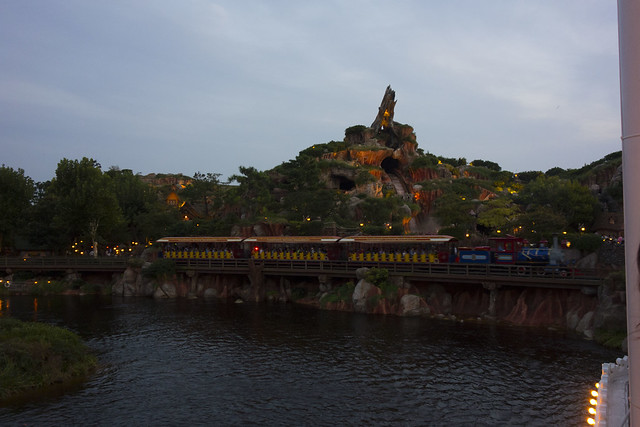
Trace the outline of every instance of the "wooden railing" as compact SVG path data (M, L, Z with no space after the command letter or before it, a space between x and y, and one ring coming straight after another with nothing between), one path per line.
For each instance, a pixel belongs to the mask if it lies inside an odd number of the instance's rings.
M179 270L193 270L234 274L246 274L253 268L261 268L264 274L281 275L313 275L322 274L341 277L353 277L356 269L363 267L375 267L387 269L391 275L398 275L419 279L433 279L448 282L491 282L541 286L569 285L574 286L596 286L602 284L602 278L598 276L596 270L565 267L482 264L462 264L407 262L394 263L388 262L296 260L213 259L204 259L189 258L173 260ZM40 270L38 271L73 269L81 271L125 271L128 258L122 257L41 257L25 258L5 257L0 259L0 268L19 270Z

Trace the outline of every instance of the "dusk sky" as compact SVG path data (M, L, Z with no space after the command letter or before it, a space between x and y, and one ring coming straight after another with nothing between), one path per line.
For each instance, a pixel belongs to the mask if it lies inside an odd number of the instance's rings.
M508 171L547 170L553 167L579 168L621 148L616 2L599 0L375 1L218 1L196 0L170 1L0 0L0 164L23 170L36 181L50 180L60 159L95 158L106 171L111 165L141 173L221 173L223 178L238 172L239 165L265 170L289 160L310 145L343 139L345 127L372 124L387 84L396 91L395 121L413 126L421 149L437 155L494 161Z

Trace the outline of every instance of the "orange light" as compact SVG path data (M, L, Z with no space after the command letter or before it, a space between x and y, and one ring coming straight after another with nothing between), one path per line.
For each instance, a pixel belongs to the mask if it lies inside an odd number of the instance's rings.
M593 397L598 397L598 392L594 390L593 391L592 389L591 394Z
M595 408L591 407L587 409L589 410L588 411L591 415L595 415L596 413L596 412Z
M595 420L592 418L587 418L587 423L590 425L595 425Z
M595 406L597 405L597 401L594 399L590 399L590 401L589 401L591 405Z

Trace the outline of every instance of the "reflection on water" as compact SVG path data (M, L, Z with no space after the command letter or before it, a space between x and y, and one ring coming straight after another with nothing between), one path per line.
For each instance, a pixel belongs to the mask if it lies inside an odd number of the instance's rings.
M51 396L41 395L36 403L16 404L0 410L0 424L176 425L196 423L222 425L254 424L305 425L367 424L432 425L582 425L589 387L599 378L601 363L619 356L592 343L543 330L430 320L319 311L290 305L229 304L211 301L181 299L169 301L88 297L41 297L37 304L29 297L11 297L1 312L30 321L37 311L39 321L65 326L79 333L98 354L102 367L83 387Z

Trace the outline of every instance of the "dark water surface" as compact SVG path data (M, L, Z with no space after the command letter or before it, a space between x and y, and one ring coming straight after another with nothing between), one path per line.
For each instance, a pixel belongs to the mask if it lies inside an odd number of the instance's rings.
M560 425L584 425L588 391L599 377L601 365L621 355L592 343L552 331L423 319L330 312L289 305L237 304L198 300L165 300L59 296L37 298L37 312L33 297L1 298L0 315L64 326L80 334L99 357L101 369L82 385L37 396L36 402L13 402L0 409L0 425L351 425Z

